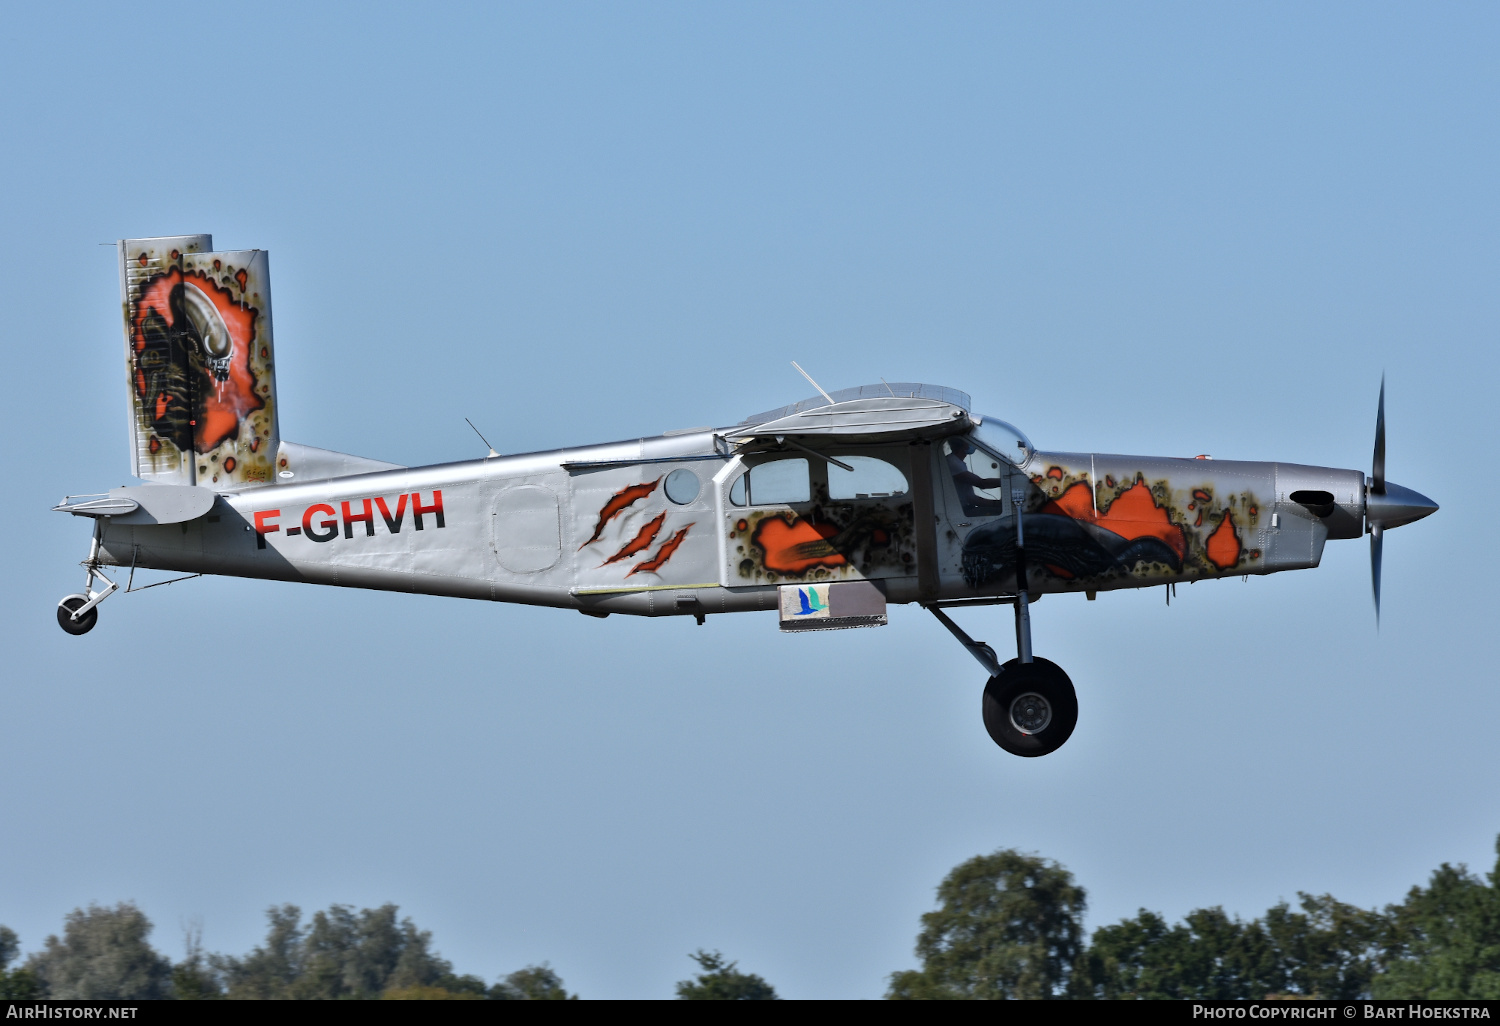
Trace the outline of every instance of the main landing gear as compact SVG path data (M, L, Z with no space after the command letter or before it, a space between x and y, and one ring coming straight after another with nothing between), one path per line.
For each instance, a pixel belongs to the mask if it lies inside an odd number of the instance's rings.
M1014 604L1018 657L1001 665L993 648L970 638L938 605L926 606L991 674L983 692L982 709L984 724L994 742L1010 754L1026 757L1044 756L1058 749L1069 739L1076 725L1078 708L1075 690L1066 673L1052 661L1033 657L1032 650L1021 515L1024 492L1017 488L1011 498L1016 513L1018 590L1014 599L999 599Z
M83 564L87 572L85 593L65 596L58 604L57 617L59 624L65 632L75 636L86 634L96 625L98 617L97 605L118 589L118 585L103 574L98 563L98 554L102 519L95 522L95 529L88 558ZM105 586L97 591L94 586L96 580L103 582Z
M937 605L927 607L990 673L983 692L982 710L985 727L996 744L1009 753L1025 757L1042 756L1055 751L1067 741L1076 726L1078 706L1075 690L1067 674L1051 660L1030 656L1029 623L1024 623L1021 603L1017 602L1018 635L1024 629L1019 647L1023 655L1001 664L991 646L973 640Z

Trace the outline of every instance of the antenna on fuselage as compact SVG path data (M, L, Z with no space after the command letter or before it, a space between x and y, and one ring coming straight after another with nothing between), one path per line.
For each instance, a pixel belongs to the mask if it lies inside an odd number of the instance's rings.
M802 376L808 380L819 393L827 400L830 405L834 405L834 402L829 394L821 388L813 378L794 360L790 363Z
M499 457L500 455L487 440L468 417L463 418L481 439L487 447L488 453L485 459Z

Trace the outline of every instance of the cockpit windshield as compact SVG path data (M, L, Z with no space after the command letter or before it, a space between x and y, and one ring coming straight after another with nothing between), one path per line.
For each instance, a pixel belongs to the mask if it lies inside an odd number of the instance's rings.
M1030 456L1033 450L1032 444L1025 434L1007 422L987 416L980 417L976 416L977 426L969 433L978 445L1014 465L1023 464Z
M964 514L969 517L991 517L1006 513L1007 501L1004 491L1005 478L1013 466L1024 464L1031 454L1032 447L1025 435L1008 423L984 416L968 434L949 437L942 450Z

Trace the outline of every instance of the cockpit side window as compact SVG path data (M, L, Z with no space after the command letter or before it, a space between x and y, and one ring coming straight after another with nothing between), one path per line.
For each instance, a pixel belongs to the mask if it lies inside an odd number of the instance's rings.
M736 506L749 505L772 505L805 503L811 500L811 484L808 459L800 457L777 459L756 465L734 482L729 493L730 503Z
M829 498L835 500L886 498L905 495L910 490L905 475L895 466L885 460L861 455L837 455L836 459L850 466L853 470L846 470L831 462L827 467Z
M967 436L954 436L944 443L943 451L948 469L954 483L964 514L973 517L989 517L1003 515L1007 509L1007 501L1004 494L1004 480L1001 460L976 446Z

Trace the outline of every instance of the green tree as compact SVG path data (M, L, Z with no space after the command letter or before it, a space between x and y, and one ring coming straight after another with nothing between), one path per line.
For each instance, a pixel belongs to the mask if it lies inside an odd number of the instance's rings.
M470 974L458 975L451 972L447 972L438 977L431 986L447 991L451 997L465 999L487 999L489 989L480 977Z
M489 990L488 996L495 1000L577 1000L577 995L568 993L560 976L545 963L538 966L529 966L511 973Z
M173 996L180 1000L208 1000L222 998L224 994L221 974L213 965L201 948L201 927L195 925L185 930L185 943L186 953L184 959L172 967L171 979Z
M1259 998L1282 988L1273 946L1260 920L1246 923L1216 907L1191 911L1183 923L1169 927L1160 915L1142 909L1135 918L1096 931L1088 954L1089 978L1094 996L1109 999L1201 999L1224 1000Z
M1262 999L1270 995L1334 999L1368 998L1385 929L1383 916L1321 896L1300 895L1300 912L1281 901L1262 918L1246 923L1216 907L1191 911L1182 923L1169 927L1160 915L1142 909L1136 917L1096 931L1088 954L1089 974L1094 996L1109 999Z
M90 905L87 910L76 909L66 917L63 940L49 935L44 950L32 955L27 964L50 998L69 1000L130 999L156 999L170 996L171 963L152 949L146 939L153 926L135 904L126 902L111 908Z
M1341 903L1328 894L1318 897L1299 892L1300 911L1293 911L1284 901L1267 911L1263 926L1273 948L1277 970L1276 989L1282 993L1326 1000L1356 1000L1370 997L1388 921L1380 913Z
M43 996L41 985L35 974L24 967L8 971L8 966L18 957L20 949L18 936L10 928L0 925L0 999L19 1000L30 1000Z
M24 967L19 967L9 971L0 971L0 999L23 1001L41 998L47 996L39 979L33 971Z
M300 922L302 912L296 905L288 904L267 909L268 931L266 942L242 958L218 955L212 956L210 960L213 967L222 973L227 985L228 997L235 999L286 999L295 996L291 993L303 974L303 929Z
M19 953L20 948L18 935L8 927L0 925L0 971L6 970L10 963L15 960Z
M396 905L390 904L357 912L352 907L336 905L315 914L303 945L303 975L296 989L298 996L323 999L376 997L387 989L435 985L439 978L451 972L453 967L430 952L430 932L418 931L409 918L398 923Z
M1084 954L1082 919L1086 905L1086 893L1060 865L1033 855L1006 849L968 860L951 871L938 888L939 909L923 915L916 951L923 968L893 974L886 997L894 999L955 999L1058 998L1070 996L1075 987L1075 972Z
M470 991L453 990L437 985L413 985L408 987L390 988L381 995L381 1000L485 1000L486 996L482 989L478 994Z
M759 975L739 972L736 967L738 962L726 962L718 951L710 952L700 949L689 956L698 963L701 972L693 979L678 982L675 988L679 1000L778 1000L774 988Z
M224 976L230 998L311 999L375 998L391 990L438 987L467 993L484 987L477 978L455 976L451 965L431 950L431 932L418 930L409 918L397 921L397 906L388 904L375 909L356 910L349 906L336 905L314 914L308 926L302 926L300 909L289 904L267 910L269 926L266 942L243 958L217 957L210 962Z
M1390 923L1382 959L1382 973L1374 978L1373 991L1376 998L1500 999L1500 861L1485 881L1461 865L1456 868L1445 863L1433 873L1426 888L1413 887L1402 904L1386 907Z

